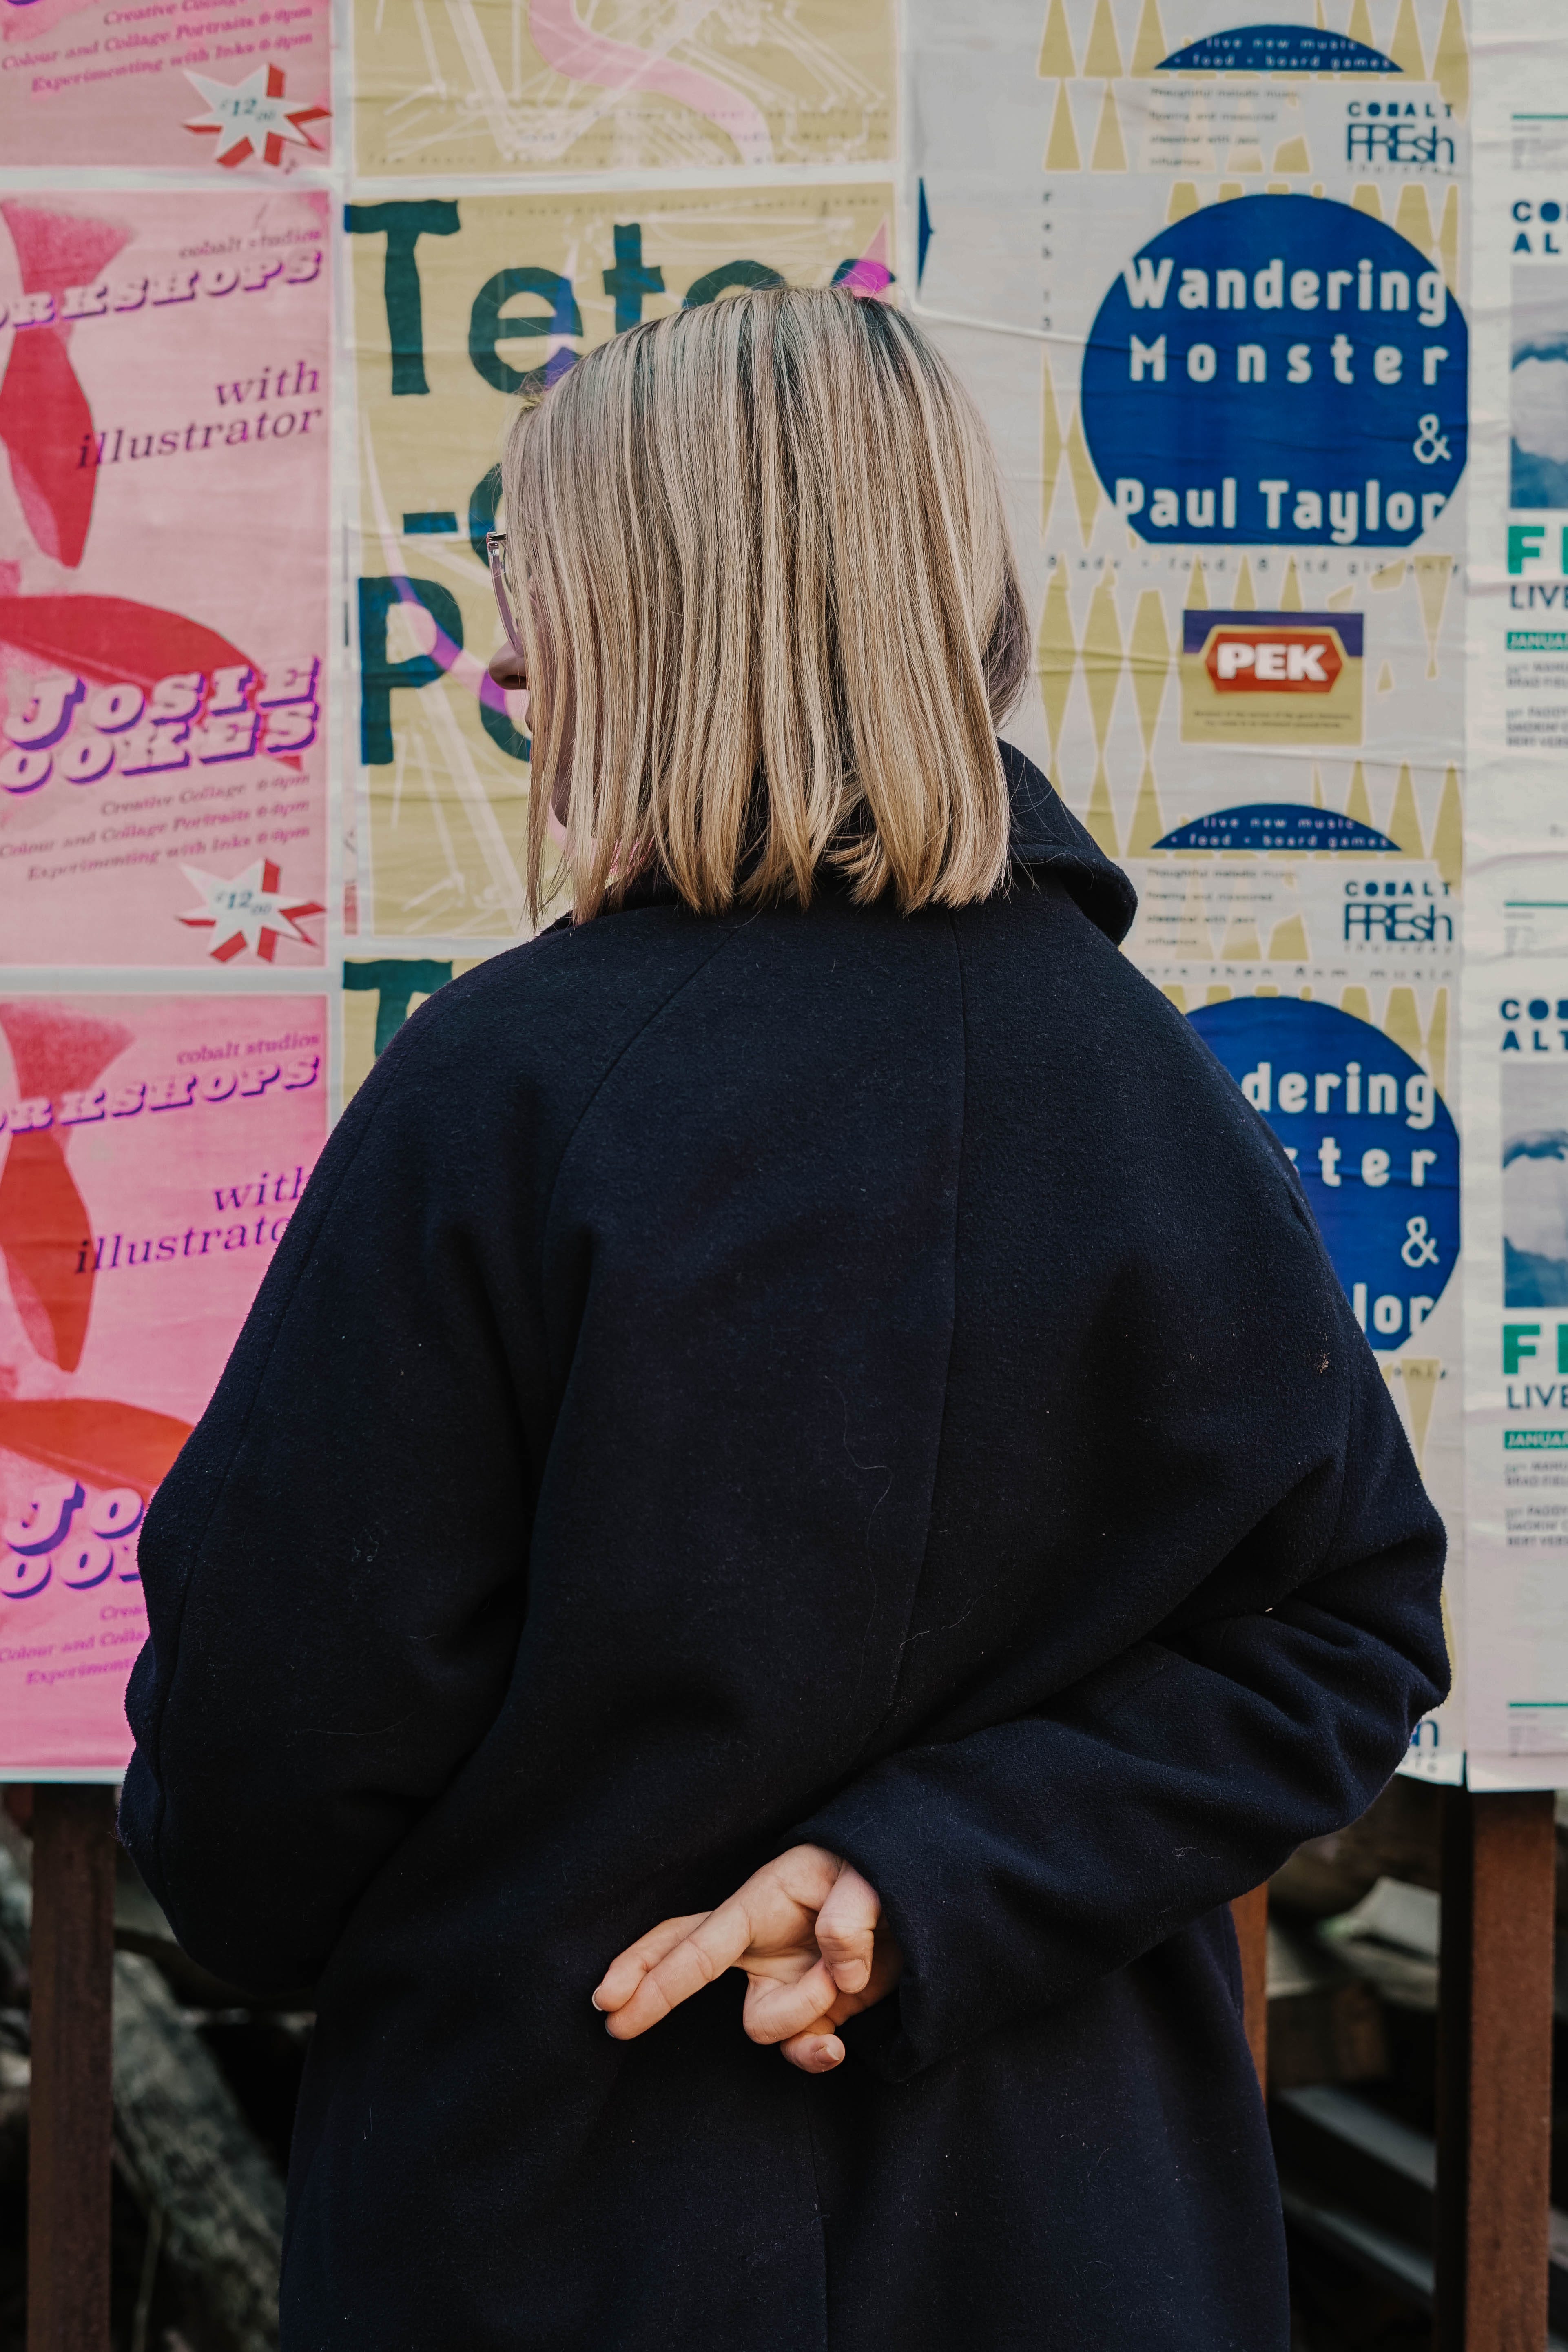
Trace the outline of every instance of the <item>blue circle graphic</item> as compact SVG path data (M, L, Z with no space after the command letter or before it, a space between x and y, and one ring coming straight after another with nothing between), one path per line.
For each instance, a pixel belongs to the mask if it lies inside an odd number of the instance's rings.
M1319 27L1268 24L1224 30L1200 37L1161 60L1157 72L1184 71L1270 73L1332 71L1398 74L1401 69L1391 58L1358 39Z
M1461 478L1467 457L1468 325L1429 257L1379 220L1331 199L1265 194L1207 206L1159 234L1126 263L1097 312L1082 369L1082 415L1090 455L1104 488L1137 536L1151 543L1407 546L1435 524Z
M1299 803L1254 803L1215 812L1178 826L1153 842L1154 851L1222 850L1399 854L1397 843L1373 827L1338 813Z
M1459 1144L1452 1117L1432 1081L1412 1056L1375 1027L1329 1005L1289 998L1244 997L1201 1008L1191 1016L1193 1024L1291 1153L1336 1271L1374 1349L1394 1349L1415 1337L1444 1290L1459 1254Z

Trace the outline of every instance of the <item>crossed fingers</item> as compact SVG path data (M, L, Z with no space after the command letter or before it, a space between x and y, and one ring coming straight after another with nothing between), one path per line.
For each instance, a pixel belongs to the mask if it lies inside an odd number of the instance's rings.
M617 1956L593 1996L616 2040L636 2039L731 1967L742 1967L749 1978L743 2024L752 2040L782 2047L784 2057L805 2071L822 2073L841 2063L845 2047L832 2028L882 1997L896 1982L902 1960L883 1926L877 1892L852 1866L820 1847L799 1845L763 1867L716 1910L665 1920Z

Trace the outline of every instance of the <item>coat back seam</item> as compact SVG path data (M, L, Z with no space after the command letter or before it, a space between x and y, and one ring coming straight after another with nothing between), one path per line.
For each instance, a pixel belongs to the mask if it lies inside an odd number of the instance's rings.
M927 1506L924 1540L897 1647L892 1685L884 1709L858 1752L857 1765L897 1715L905 1683L911 1629L926 1578L931 1551L936 1493L952 1395L953 1357L956 1346L960 1219L967 1133L968 1084L967 1019L962 954L953 913L950 908L946 914L958 994L960 1056L960 1095L959 1129L954 1160L949 1340Z

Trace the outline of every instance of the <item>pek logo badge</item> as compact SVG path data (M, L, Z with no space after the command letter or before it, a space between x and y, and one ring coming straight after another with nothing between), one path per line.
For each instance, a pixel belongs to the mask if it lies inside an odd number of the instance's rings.
M1329 693L1342 671L1342 661L1334 637L1308 630L1281 627L1267 630L1236 627L1213 632L1205 664L1216 690L1222 694L1272 692Z
M1354 743L1362 740L1363 620L1361 614L1195 610L1184 613L1182 662L1182 737L1187 741Z

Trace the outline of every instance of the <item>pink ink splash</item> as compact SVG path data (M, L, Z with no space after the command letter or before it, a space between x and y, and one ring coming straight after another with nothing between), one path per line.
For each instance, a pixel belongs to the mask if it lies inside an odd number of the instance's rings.
M68 356L69 324L58 322L16 330L0 391L0 439L6 447L13 484L28 530L43 553L69 569L79 565L85 550L95 489L95 469L79 462L93 431L92 413ZM68 286L91 283L128 240L128 231L107 221L56 211L12 198L0 205L16 254L25 292L61 296Z
M573 0L531 0L529 23L531 39L547 64L568 80L625 95L646 89L673 100L705 118L734 142L742 163L763 163L773 161L771 134L760 110L744 96L716 79L648 50L598 34L582 23Z
M80 1361L90 1314L94 1278L77 1273L82 1241L91 1231L90 1219L66 1164L64 1135L55 1127L12 1133L0 1179L0 1248L16 1307L35 1353L69 1373ZM0 1017L22 1098L83 1091L131 1041L131 1032L117 1024L95 1020L40 1001L0 1003Z
M0 40L8 43L15 40L41 38L68 16L79 14L94 4L94 0L31 0L28 5L17 5L17 0L0 0Z
M885 293L893 280L888 258L889 238L888 224L885 219L879 226L864 254L847 264L841 264L832 282L858 297L878 299Z

